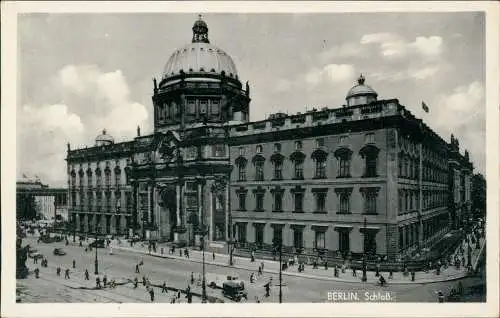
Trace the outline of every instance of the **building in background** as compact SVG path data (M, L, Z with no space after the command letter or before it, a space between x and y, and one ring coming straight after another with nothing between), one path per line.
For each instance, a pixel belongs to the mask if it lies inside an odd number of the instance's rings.
M346 95L346 104L335 108L322 108L292 115L277 113L262 121L249 122L250 102L250 86L241 84L233 61L226 52L209 43L207 24L200 19L194 23L192 42L174 52L166 64L161 80L153 82L154 134L142 137L138 128L137 137L130 141L118 143L105 131L97 137L94 147L72 150L68 143L67 158L70 216L79 232L140 235L144 238L175 242L180 245L198 245L201 236L206 234L209 242L223 245L234 240L240 246L250 245L265 249L282 243L287 251L315 254L334 252L379 254L394 259L419 248L430 245L451 229L463 226L470 214L470 178L473 168L467 153L461 154L457 140L453 136L449 144L413 115L396 99L378 100L376 91L365 83L363 75Z
M16 209L18 219L29 220L35 219L54 220L68 220L67 193L68 190L64 188L51 188L47 185L42 183L38 178L34 180L30 179L23 175L23 177L16 182Z

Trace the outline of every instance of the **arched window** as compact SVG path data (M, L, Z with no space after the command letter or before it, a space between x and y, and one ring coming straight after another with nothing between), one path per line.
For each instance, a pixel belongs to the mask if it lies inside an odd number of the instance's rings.
M97 167L95 172L96 176L96 185L97 187L101 187L102 185L102 173L100 168L98 167Z
M105 173L105 184L108 188L111 184L111 171L108 166L107 168L106 166Z
M304 179L303 170L303 165L305 157L305 154L300 151L296 151L290 155L290 160L292 161L293 165L294 166L292 179L300 179L298 180Z
M92 171L89 167L87 170L87 187L90 188L93 186L93 178Z
M263 181L264 179L264 165L265 159L261 155L257 155L253 158L253 162L255 167L255 180L258 181Z
M121 184L121 168L118 166L116 166L114 170L115 176L115 185L118 186Z
M369 144L365 146L360 150L360 154L365 160L365 168L364 177L375 177L378 175L377 170L377 164L378 158L379 148L371 144Z
M282 180L283 178L282 169L283 171L283 161L284 159L283 155L279 154L280 153L275 153L275 154L271 156L271 163L272 161L274 167L273 176L273 180Z

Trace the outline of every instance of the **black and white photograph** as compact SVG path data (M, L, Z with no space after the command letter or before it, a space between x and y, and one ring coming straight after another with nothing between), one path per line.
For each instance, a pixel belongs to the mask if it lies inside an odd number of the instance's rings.
M2 301L9 298L11 316L24 305L61 304L111 304L160 306L165 316L197 307L197 316L223 314L225 305L240 304L231 315L245 315L267 304L283 304L255 315L282 315L279 309L306 303L320 311L299 314L324 315L341 304L396 306L404 302L410 308L434 304L443 313L467 316L454 304L498 305L498 199L487 197L487 189L498 189L498 159L498 135L487 120L498 126L498 101L487 98L493 88L498 95L498 68L487 66L488 36L498 37L498 29L492 31L487 9L500 8L489 2L471 10L388 10L361 11L307 10L292 1L290 11L252 11L228 1L224 11L196 2L181 10L172 10L166 2L161 10L140 8L141 3L128 3L124 11L109 9L85 11L85 1L62 8L10 13L15 23L13 73L2 77L2 88L11 90L12 104L2 103L2 124L10 122L11 130L2 129L2 278L7 261L11 265L9 290L2 288ZM66 309L51 316L88 315Z

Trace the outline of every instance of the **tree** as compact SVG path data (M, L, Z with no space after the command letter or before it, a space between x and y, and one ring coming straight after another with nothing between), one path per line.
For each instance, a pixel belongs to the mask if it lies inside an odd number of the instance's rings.
M17 218L24 220L31 220L37 218L37 206L34 195L27 193L18 193L16 197L17 213Z
M475 218L484 217L486 212L486 181L483 175L479 173L480 174L474 174L472 178L472 187L471 191L472 203L472 210Z

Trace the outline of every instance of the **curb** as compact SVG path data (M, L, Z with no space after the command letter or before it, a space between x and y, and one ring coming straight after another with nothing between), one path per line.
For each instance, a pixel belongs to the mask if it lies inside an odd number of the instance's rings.
M445 277L442 276L432 280L427 279L425 280L412 282L410 281L390 281L390 285L405 285L424 284L449 281L453 281L468 276L467 271L456 275ZM282 275L285 275L299 277L310 279L354 283L365 284L368 282L355 281L346 279L324 276L319 276L282 271ZM176 256L167 254L151 253L147 251L142 251L125 247L114 247L115 249L138 253L155 257L182 260L186 260L186 258ZM255 271L255 268L251 268L247 266L237 265L230 266L229 264L210 261L205 260L205 264L215 265L221 267L241 269ZM265 270L262 272L274 274L279 274L279 271L273 270ZM189 262L202 263L202 260L194 259L188 259Z

